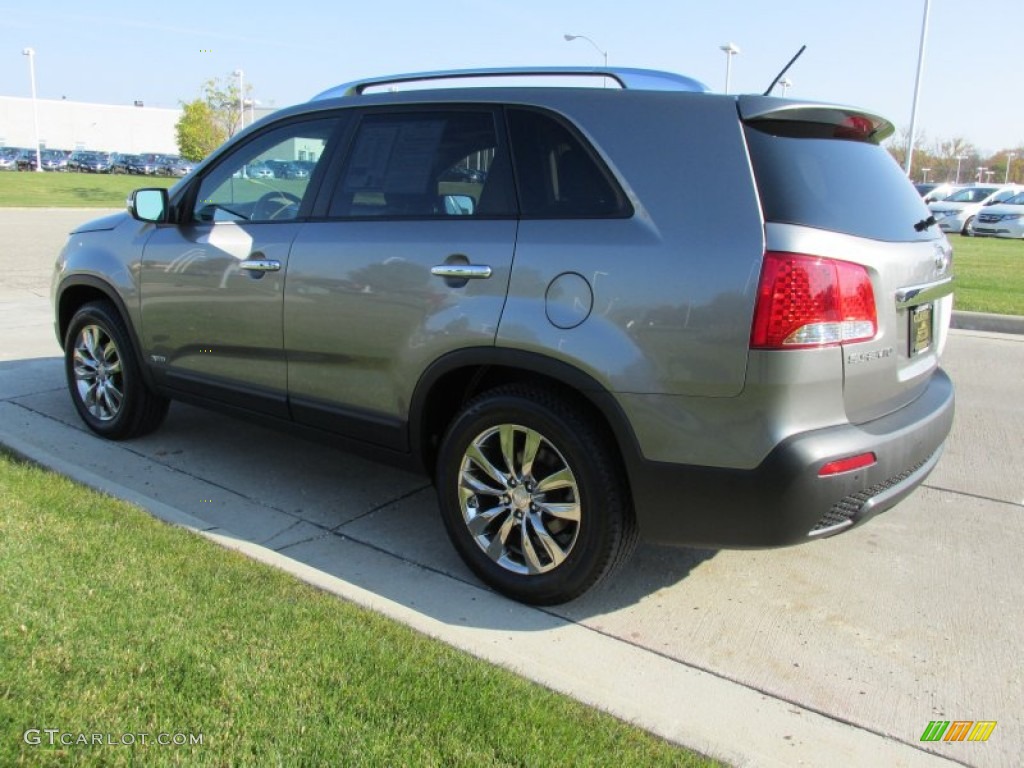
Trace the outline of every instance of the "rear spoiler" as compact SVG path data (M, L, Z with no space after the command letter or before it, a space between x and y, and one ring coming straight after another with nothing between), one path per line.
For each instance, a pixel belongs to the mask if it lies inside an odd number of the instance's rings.
M800 123L833 127L835 138L844 138L879 143L893 134L895 129L891 122L879 116L857 108L831 104L791 101L762 96L744 95L737 98L739 116L746 124L771 123L778 125L793 124L794 129Z

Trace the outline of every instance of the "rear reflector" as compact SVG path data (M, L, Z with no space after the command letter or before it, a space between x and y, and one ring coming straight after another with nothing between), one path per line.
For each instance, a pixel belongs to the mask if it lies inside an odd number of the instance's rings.
M877 314L871 281L866 267L852 263L800 254L780 252L765 252L751 336L751 347L761 349L787 349L820 347L873 339L877 332Z
M871 466L875 464L877 460L876 456L872 451L859 455L830 462L824 465L818 472L819 477L831 476L856 470Z

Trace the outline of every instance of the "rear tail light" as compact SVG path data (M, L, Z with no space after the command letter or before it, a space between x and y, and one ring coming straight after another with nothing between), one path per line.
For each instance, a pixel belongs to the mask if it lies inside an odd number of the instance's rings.
M792 349L820 347L873 339L877 333L877 313L871 281L867 269L858 264L800 254L770 251L765 253L755 309L750 347L760 349Z

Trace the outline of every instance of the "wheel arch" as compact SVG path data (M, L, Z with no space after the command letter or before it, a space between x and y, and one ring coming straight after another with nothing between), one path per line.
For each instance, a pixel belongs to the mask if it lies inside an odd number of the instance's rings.
M410 401L410 443L420 469L432 476L444 431L463 405L478 394L499 385L514 382L530 382L548 386L588 410L608 439L618 458L624 477L629 486L629 468L640 451L637 439L624 412L613 395L589 374L569 364L527 351L488 347L462 349L440 358L425 371L418 382Z
M92 301L105 301L111 304L120 316L126 327L143 379L150 388L155 388L151 372L142 353L142 347L130 314L122 298L110 284L97 277L89 275L77 275L68 278L60 285L55 295L56 333L60 347L64 348L67 332L72 319L79 308Z

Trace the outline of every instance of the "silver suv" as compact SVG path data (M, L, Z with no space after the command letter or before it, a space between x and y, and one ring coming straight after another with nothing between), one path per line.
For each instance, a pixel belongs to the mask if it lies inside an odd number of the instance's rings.
M445 527L460 555L483 581L515 599L544 605L576 598L628 557L639 534L654 541L708 547L763 547L793 544L846 530L905 498L936 465L953 418L953 387L939 366L952 306L951 249L915 190L880 144L892 125L859 109L757 96L716 95L688 77L641 70L528 70L431 73L350 83L245 129L170 190L136 190L125 212L85 224L72 234L56 265L52 296L72 401L89 429L116 440L155 430L175 398L310 431L434 477ZM506 75L592 76L620 87L522 87ZM276 161L301 164L307 175L252 174ZM394 92L406 80L429 80L432 88ZM486 78L490 88L450 82L466 76Z

